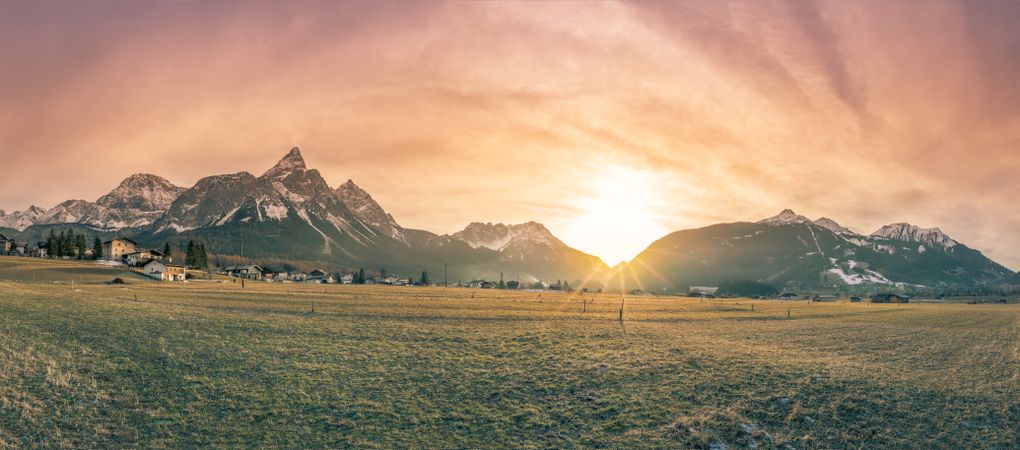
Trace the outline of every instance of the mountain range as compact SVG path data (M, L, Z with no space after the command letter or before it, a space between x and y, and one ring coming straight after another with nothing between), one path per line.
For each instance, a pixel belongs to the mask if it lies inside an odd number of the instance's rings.
M450 282L473 279L568 280L575 286L675 291L685 291L690 285L715 285L728 280L764 281L777 286L846 289L922 289L993 288L1020 283L1020 276L938 230L901 223L888 224L870 235L859 234L826 217L812 220L788 210L758 222L736 222L674 232L656 241L630 262L609 268L598 258L567 246L540 223L533 222L511 225L474 222L455 234L443 235L401 226L371 195L350 180L332 189L317 170L308 168L298 148L294 148L260 177L247 172L208 176L186 189L155 175L135 173L97 201L68 200L48 210L34 206L8 214L0 210L0 231L22 240L38 239L55 227L74 226L106 237L123 235L149 246L201 240L213 254L236 255L246 260L300 261L345 269L358 268L412 274L428 271L436 281L447 273Z

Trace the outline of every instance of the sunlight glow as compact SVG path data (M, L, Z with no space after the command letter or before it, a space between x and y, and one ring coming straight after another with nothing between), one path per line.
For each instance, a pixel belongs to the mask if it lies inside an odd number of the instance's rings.
M657 205L661 204L662 199L655 187L654 175L647 171L619 166L606 169L605 173L593 179L589 195L578 201L578 209L583 213L569 221L562 239L571 246L600 257L611 266L630 260L654 241L666 234L667 229L662 223Z

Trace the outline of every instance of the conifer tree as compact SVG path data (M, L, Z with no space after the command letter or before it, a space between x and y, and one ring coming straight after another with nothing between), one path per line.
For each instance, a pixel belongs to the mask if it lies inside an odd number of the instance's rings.
M96 236L93 243L93 258L98 260L103 258L103 254L102 241L100 237Z

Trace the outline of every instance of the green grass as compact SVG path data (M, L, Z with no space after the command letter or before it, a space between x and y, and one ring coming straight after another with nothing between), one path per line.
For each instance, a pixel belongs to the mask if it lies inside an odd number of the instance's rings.
M670 298L626 297L624 323L616 320L620 297L600 294L583 314L580 295L453 289L260 284L198 283L172 285L142 282L126 286L81 283L71 286L38 279L64 273L37 265L35 282L0 282L0 448L176 447L527 448L704 448L725 442L730 448L941 448L1019 448L1020 438L1020 305L779 303L749 300L704 301ZM0 280L11 271L0 258Z

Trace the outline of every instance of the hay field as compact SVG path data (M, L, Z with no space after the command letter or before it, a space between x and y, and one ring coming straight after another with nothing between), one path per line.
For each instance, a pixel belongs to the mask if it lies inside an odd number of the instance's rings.
M246 283L244 290L237 284L209 282L172 285L139 280L126 286L103 285L114 272L80 263L39 261L31 270L17 269L9 257L0 260L0 448L197 447L330 448L763 448L1020 448L1020 305L910 304L890 305L625 297L623 322L618 319L621 296L428 288ZM73 287L65 281L68 273L80 277Z

